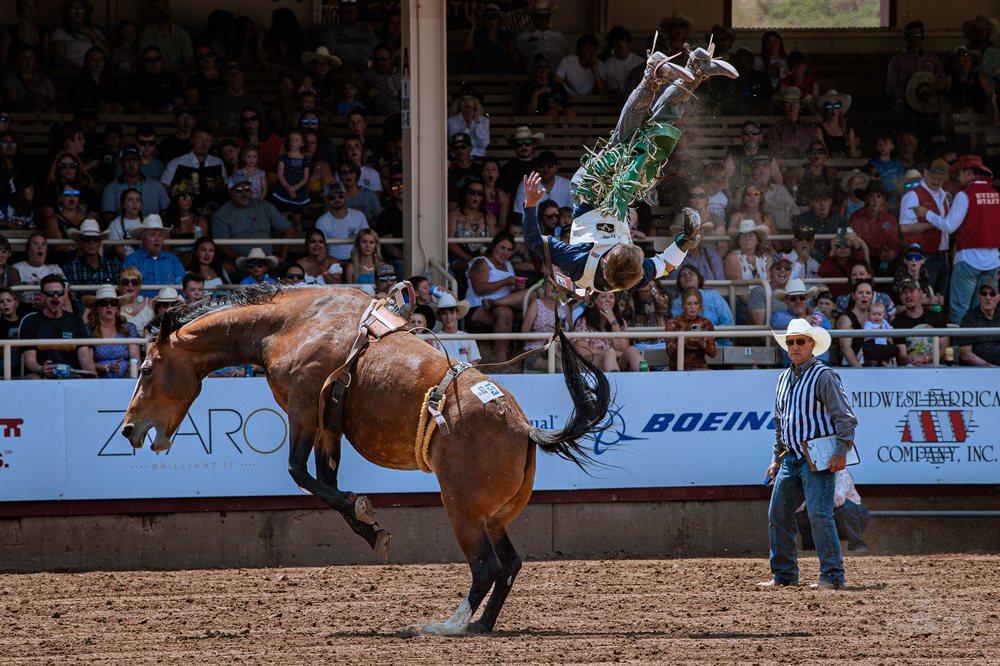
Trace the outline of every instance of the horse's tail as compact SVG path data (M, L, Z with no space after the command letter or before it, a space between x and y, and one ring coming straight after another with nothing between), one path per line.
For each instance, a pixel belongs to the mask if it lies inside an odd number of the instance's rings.
M570 340L560 330L558 337L561 346L563 375L574 405L562 430L552 430L533 427L528 435L543 451L557 455L578 465L582 469L599 464L578 440L592 436L608 427L606 418L612 399L610 385L604 373L585 358Z

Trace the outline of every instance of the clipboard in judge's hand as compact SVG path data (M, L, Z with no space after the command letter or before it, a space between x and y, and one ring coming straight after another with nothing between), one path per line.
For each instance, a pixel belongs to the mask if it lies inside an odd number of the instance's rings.
M803 442L803 449L811 471L821 471L829 468L830 458L836 453L837 439L835 435L817 438ZM857 465L861 462L856 448L853 444L847 453L847 466Z

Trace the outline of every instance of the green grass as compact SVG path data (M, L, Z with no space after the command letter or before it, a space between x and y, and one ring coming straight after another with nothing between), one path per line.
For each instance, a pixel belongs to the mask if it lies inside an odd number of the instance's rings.
M757 29L786 29L875 28L880 27L880 0L733 0L733 24L734 28Z

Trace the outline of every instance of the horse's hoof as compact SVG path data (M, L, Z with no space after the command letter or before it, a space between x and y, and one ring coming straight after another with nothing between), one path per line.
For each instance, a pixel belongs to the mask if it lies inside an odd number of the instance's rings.
M354 509L356 519L366 524L373 525L375 524L374 510L370 501L366 496L358 496L355 501Z
M493 628L491 627L487 627L477 620L478 621L471 622L466 629L465 633L470 634L484 634L492 632Z
M454 624L450 622L439 622L426 625L420 629L420 633L424 635L447 636L459 636L467 634L467 627L460 624Z
M379 529L376 533L375 540L373 547L374 552L384 560L388 560L388 554L391 537L390 533L383 529Z

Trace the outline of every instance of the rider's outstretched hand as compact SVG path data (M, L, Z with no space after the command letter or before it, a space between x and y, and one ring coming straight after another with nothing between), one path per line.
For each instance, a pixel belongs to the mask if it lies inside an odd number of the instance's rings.
M541 178L539 174L533 171L529 175L525 176L523 180L525 195L525 208L534 208L543 197L545 193L545 189L541 185Z

